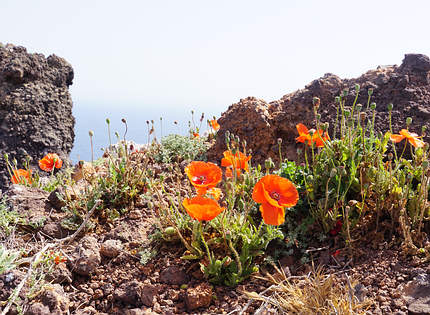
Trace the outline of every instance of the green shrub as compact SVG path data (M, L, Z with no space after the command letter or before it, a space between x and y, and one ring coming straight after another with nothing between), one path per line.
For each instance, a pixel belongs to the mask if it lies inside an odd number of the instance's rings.
M160 162L167 163L185 160L206 160L205 154L208 148L208 143L204 139L198 138L190 138L189 136L185 136L173 134L165 137L161 140L161 145L158 152L155 157L156 161Z

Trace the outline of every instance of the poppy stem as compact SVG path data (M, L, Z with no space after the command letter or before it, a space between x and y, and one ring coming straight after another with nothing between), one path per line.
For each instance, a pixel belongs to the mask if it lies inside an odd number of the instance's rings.
M208 257L210 266L211 265L212 265L213 258L214 258L211 254L208 246L205 240L203 232L202 223L203 222L199 222L200 232L201 239L204 246L206 250Z
M240 256L239 256L237 251L236 250L233 246L233 245L230 238L228 241L228 242L230 250L232 251L235 257L236 262L238 269L238 276L240 277L242 274L242 265L240 260Z

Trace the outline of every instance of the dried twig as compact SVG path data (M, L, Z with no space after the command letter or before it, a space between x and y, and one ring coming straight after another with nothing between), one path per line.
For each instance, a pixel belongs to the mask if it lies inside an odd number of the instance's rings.
M99 200L96 200L95 204L85 217L82 223L76 231L71 235L67 237L61 239L57 239L54 243L49 243L44 246L31 260L29 268L25 276L21 281L17 287L13 292L9 298L9 302L8 303L0 315L6 315L12 305L15 301L33 271L33 267L37 264L42 254L50 248L52 248L74 240L86 225L89 219L95 210L99 205L103 201Z
M9 302L8 303L2 312L1 315L6 315L8 312L10 308L18 296L27 280L30 276L33 270L33 268L37 263L43 253L50 248L55 246L56 245L51 243L46 245L35 255L25 276L21 281L17 287L13 292L9 298Z

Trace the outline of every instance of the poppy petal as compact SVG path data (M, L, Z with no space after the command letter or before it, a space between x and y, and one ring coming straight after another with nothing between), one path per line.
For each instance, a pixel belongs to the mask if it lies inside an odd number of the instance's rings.
M297 130L300 136L306 135L309 134L309 130L308 129L304 124L300 123L296 125Z
M408 141L410 141L411 144L416 148L420 148L425 146L425 142L419 139L415 138L409 138Z
M263 219L263 220L266 224L273 225L278 225L282 224L285 220L285 212L284 208L275 207L267 203L263 203L260 207L260 211L262 215Z
M194 219L200 221L204 221L202 220L208 221L213 219L221 213L225 208L220 207L218 203L214 199L198 196L191 199L186 198L182 203L185 209L190 216Z

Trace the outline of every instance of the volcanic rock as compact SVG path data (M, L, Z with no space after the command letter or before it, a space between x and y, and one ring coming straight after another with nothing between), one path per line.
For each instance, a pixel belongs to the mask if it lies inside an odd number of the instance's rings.
M237 103L230 106L227 111L223 113L219 120L221 126L217 136L215 145L209 150L208 155L209 160L219 162L226 147L225 136L227 130L247 142L247 150L252 151L252 162L263 164L265 159L270 157L275 161L279 160L278 138L282 139L281 147L283 157L294 161L297 157L297 147L295 139L298 135L296 125L301 122L309 128L315 128L315 118L312 101L314 97L320 98L320 106L318 111L321 115L321 121L330 123L330 137L336 120L337 106L334 98L346 92L346 105L352 105L355 97L355 85L359 83L360 89L357 103L361 103L366 114L371 116L371 109L367 109L368 95L369 88L374 90L370 101L376 103L376 113L375 130L385 132L388 128L388 112L387 105L393 102L392 121L393 132L397 133L405 127L405 121L407 117L411 117L413 122L409 129L421 135L421 126L430 127L430 58L421 54L406 54L401 66L381 66L369 71L357 78L351 79L342 79L335 75L329 73L318 79L313 81L304 88L283 96L280 100L269 102L251 97L242 99ZM428 143L430 138L427 134L423 139Z
M46 56L36 53L28 53L24 47L8 44L4 46L0 45L0 183L0 189L4 190L11 182L6 167L6 161L2 158L5 153L9 153L9 160L16 159L18 163L18 168L24 168L23 163L28 155L33 160L33 165L47 153L55 152L63 159L67 159L68 155L73 147L75 119L72 115L72 101L68 88L72 83L74 73L71 65L62 58L55 55Z

